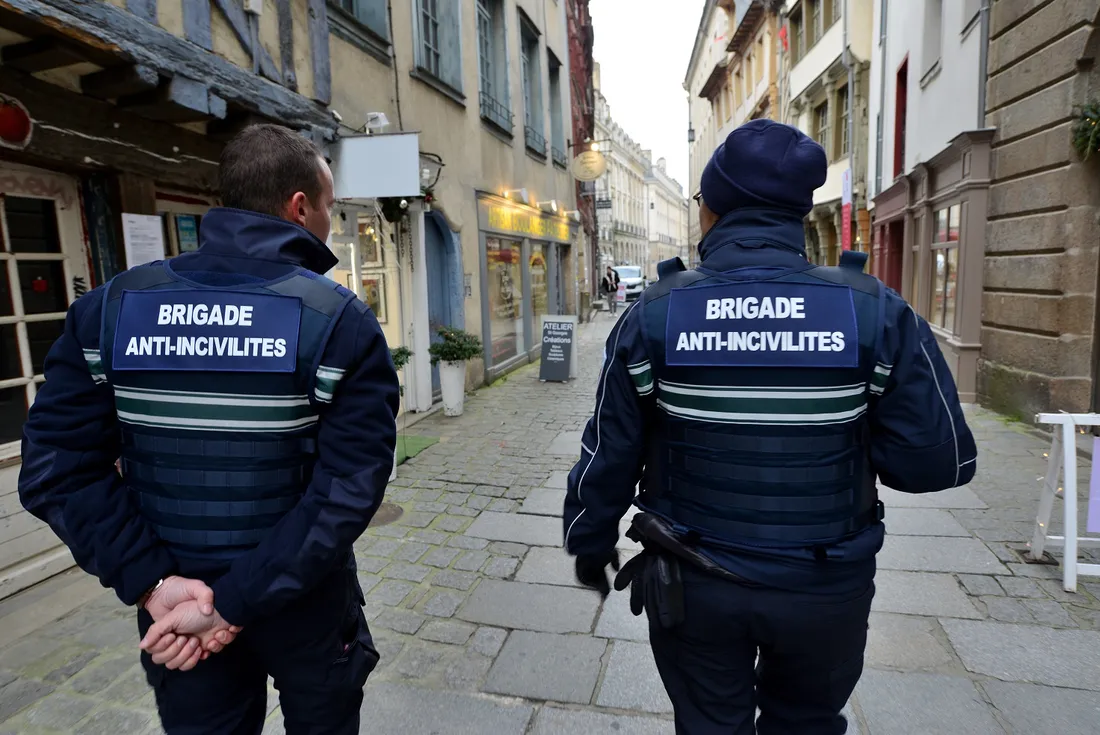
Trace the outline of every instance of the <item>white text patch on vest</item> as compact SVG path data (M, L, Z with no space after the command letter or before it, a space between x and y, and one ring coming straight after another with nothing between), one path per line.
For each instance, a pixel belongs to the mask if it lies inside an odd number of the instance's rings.
M181 355L232 357L254 357L281 358L286 355L287 341L283 338L180 336L173 337L163 336L135 337L130 337L124 355L154 356Z
M819 352L842 352L845 347L845 336L842 332L832 331L783 332L765 331L732 331L726 332L708 331L681 332L677 340L676 351L715 351L724 350L734 352L746 351Z
M736 298L710 299L706 301L706 320L725 319L763 319L768 318L791 319L805 319L805 299L801 297L740 297Z
M253 306L249 305L240 306L232 304L221 305L215 304L210 306L201 303L197 304L160 304L157 325L203 325L252 327Z

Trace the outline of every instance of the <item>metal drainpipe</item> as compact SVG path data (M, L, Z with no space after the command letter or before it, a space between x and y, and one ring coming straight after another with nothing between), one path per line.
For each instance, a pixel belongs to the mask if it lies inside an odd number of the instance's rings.
M983 130L986 126L986 87L988 74L987 69L988 48L990 31L989 24L990 0L982 0L980 7L980 42L979 77L980 81L978 93L978 128Z

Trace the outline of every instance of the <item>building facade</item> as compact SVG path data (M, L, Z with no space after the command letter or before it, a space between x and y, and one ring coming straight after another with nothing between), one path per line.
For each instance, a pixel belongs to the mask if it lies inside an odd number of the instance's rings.
M651 164L645 178L646 226L648 245L648 259L645 272L651 281L657 279L657 264L664 260L679 257L686 263L689 259L688 226L688 201L684 195L682 186L666 172L666 159L660 157L655 164ZM646 151L646 157L651 159L651 153Z
M939 0L875 0L874 26L877 30L870 73L870 143L865 174L872 203L872 272L905 298L928 321L953 372L962 401L976 401L979 353L982 346L982 293L992 132L984 129L982 51L983 42L979 3L946 3Z
M722 141L737 127L750 120L761 118L780 120L778 88L779 24L778 4L761 0L737 2L726 48L728 55L728 75L725 85L716 90L703 90L711 94L710 100L719 119L723 121L718 134L718 143Z
M595 138L595 102L593 78L594 70L593 50L594 34L588 0L567 0L568 37L569 41L571 117L573 146L571 152L574 156L583 150L584 143ZM589 306L598 294L598 227L596 215L595 187L593 182L576 182L575 195L583 233L583 250L577 253L581 266L577 274L578 284L578 314L582 316L589 314Z
M979 400L1000 411L1030 422L1037 411L1100 411L1100 341L1097 334L1097 294L1100 199L1100 171L1095 154L1084 161L1071 144L1082 106L1100 99L1100 68L1095 64L1100 43L1100 0L1015 2L996 0L990 6L985 126L995 129L991 147L988 222L986 226L978 382Z
M612 117L610 107L600 90L599 63L594 70L595 122L595 143L607 159L607 172L596 182L595 193L599 229L600 273L608 266L635 265L644 269L649 261L645 190L645 179L651 165L646 153Z

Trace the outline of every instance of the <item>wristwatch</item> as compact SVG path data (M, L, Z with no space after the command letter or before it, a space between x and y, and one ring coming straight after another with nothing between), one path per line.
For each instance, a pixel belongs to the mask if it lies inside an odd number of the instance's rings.
M137 601L136 605L139 609L143 609L150 598L163 584L165 580L163 579L158 580L157 584L144 593Z

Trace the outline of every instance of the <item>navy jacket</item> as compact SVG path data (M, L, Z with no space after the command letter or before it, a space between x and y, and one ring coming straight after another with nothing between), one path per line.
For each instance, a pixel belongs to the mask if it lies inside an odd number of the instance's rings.
M920 493L938 491L969 483L976 468L976 447L961 409L953 379L929 326L896 292L886 289L884 332L878 364L891 367L883 393L873 399L869 413L872 464L882 483L903 492ZM580 460L570 473L564 511L565 546L571 555L598 554L613 548L618 538L618 522L632 505L645 462L646 433L658 408L654 392L639 392L628 368L648 361L641 333L641 311L636 302L622 316L608 338L597 389L596 409L583 434ZM707 552L730 571L757 582L793 590L858 585L874 576L874 557L884 540L883 524L879 523L828 548L828 563L816 561L812 549L778 545L763 546L739 542ZM805 263L802 219L772 211L740 210L726 216L699 244L703 267L723 273L739 269L767 270Z
M346 309L336 322L322 359L324 364L346 370L331 403L322 406L319 420L318 459L305 495L260 545L228 561L176 559L146 523L114 464L119 456L119 433L113 390L107 382L93 380L83 349L97 346L104 285L78 299L69 309L64 331L45 358L45 378L24 428L19 494L25 508L48 523L71 550L79 566L113 589L124 603L132 604L159 579L174 574L203 579L214 587L216 608L231 624L246 625L257 617L271 615L349 561L353 542L363 533L382 500L393 461L399 393L398 382L386 342L374 315L364 305ZM200 250L172 259L173 270L203 284L225 286L276 279L300 267L324 274L338 262L325 245L305 229L282 220L240 210L214 209L203 219Z

